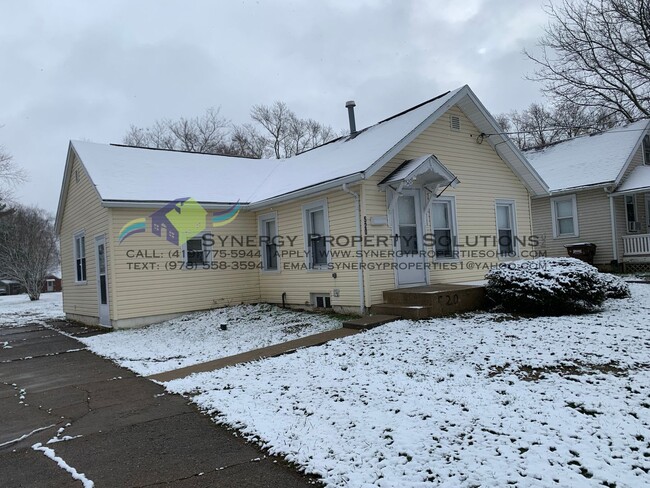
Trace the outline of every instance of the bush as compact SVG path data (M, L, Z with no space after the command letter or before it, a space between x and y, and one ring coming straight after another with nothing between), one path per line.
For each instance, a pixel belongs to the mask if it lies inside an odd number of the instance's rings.
M606 298L621 299L631 297L629 286L624 280L617 276L606 273L601 273L600 277L602 286L604 287Z
M532 260L510 262L490 271L486 276L488 283L486 288L487 296L497 305L507 311L540 315L557 315L587 313L597 310L607 297L605 281L595 267L574 258L539 258ZM620 289L612 284L612 289Z

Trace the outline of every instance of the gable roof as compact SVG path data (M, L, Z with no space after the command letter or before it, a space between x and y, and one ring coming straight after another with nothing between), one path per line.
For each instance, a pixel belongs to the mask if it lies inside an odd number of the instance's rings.
M240 202L253 208L290 198L370 177L436 120L454 105L458 105L481 132L496 133L486 139L533 194L547 193L545 184L510 140L499 135L498 125L466 84L453 91L447 92L349 136L345 136L313 149L287 159L254 159L71 141L67 165L71 163L71 156L74 152L83 163L105 206L129 206L139 202L163 202L190 195L202 204L222 204ZM60 200L57 222L63 206Z
M525 152L526 157L548 185L551 192L558 192L578 188L618 184L641 142L650 127L650 119L645 119L596 134L581 136L537 150L530 150Z

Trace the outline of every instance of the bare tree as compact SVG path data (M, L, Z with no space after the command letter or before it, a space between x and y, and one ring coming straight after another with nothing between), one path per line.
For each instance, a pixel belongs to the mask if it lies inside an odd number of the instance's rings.
M265 153L276 158L288 158L329 141L337 136L335 131L329 126L324 125L312 119L301 119L283 102L275 101L272 106L262 105L254 105L251 111L251 118L265 130L268 149Z
M55 269L59 262L57 240L52 217L39 208L18 206L13 213L0 220L0 274L7 278L17 281L27 290L30 300L38 300L46 276Z
M13 211L8 208L7 204L2 201L10 200L13 188L18 184L24 182L26 178L25 172L20 168L16 166L11 155L0 145L0 218L7 215Z
M250 115L253 122L236 125L221 117L218 109L208 109L202 117L182 118L177 120L163 119L155 122L152 126L145 128L132 125L122 140L125 145L146 147L257 158L267 157L278 158L287 158L322 144L337 137L336 132L330 127L311 119L301 119L283 102L279 101L270 106L256 104L251 110Z
M164 119L155 122L151 127L143 128L132 125L123 139L123 143L128 145L214 154L228 153L229 132L231 124L229 120L221 116L218 109L209 108L203 115L191 118L181 118L177 120Z
M555 104L569 104L589 109L604 110L628 121L650 116L650 0L564 0L557 6L549 4L545 7L551 19L544 36L538 41L542 52L539 56L526 52L527 56L540 67L532 79L543 82L545 92Z
M507 114L500 114L495 117L497 121L507 135L523 150L535 147L539 147L568 139L581 135L598 132L612 127L617 124L617 119L603 110L589 109L577 105L566 103L551 107L547 107L533 102L528 108L521 111L514 110Z

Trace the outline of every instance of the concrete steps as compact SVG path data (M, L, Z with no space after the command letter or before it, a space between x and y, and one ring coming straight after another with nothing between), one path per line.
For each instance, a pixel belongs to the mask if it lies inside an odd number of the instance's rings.
M432 285L426 286L391 290L383 292L384 303L371 306L371 314L395 315L409 319L422 319L432 317L448 316L453 314L477 310L485 307L485 290L483 286L460 285Z

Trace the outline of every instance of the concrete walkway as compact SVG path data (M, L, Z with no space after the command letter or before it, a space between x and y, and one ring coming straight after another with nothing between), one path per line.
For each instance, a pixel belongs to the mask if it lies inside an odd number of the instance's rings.
M162 387L88 351L74 338L37 324L18 328L0 327L0 420L0 485L10 487L82 487L81 483L59 465L63 462L94 482L95 487L138 487L164 485L178 487L298 487L319 486L317 481L300 474L281 459L266 455L256 447L245 442L201 413L183 397L166 393ZM97 332L61 322L55 325L72 335L90 335ZM32 447L36 442L53 451L59 463Z
M323 344L331 340L344 337L358 333L360 330L345 328L328 331L281 343L210 361L149 376L148 378L156 381L165 382L184 377L194 373L211 371L241 363L249 362L265 358L277 356L291 352L301 348L315 346Z

